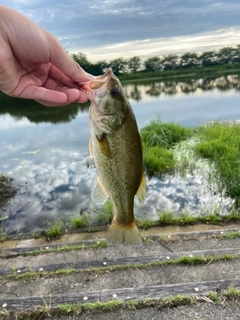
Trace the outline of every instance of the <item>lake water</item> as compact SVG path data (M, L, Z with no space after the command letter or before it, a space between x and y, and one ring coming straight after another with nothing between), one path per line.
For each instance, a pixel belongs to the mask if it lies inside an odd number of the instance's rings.
M2 222L5 231L11 235L21 232L29 235L44 230L48 221L50 223L57 219L68 220L72 216L87 211L90 215L94 214L95 206L92 202L90 194L96 179L96 172L93 166L88 167L88 144L89 132L87 119L89 104L81 105L73 105L62 108L49 108L41 106L32 101L10 98L0 93L0 172L11 175L19 189L17 196L4 207L0 209L0 219L5 218ZM221 120L233 120L240 119L240 80L239 76L220 77L214 80L206 79L193 80L185 82L149 82L134 84L123 84L133 108L140 130L159 115L163 122L174 122L188 127L197 126L208 121ZM142 207L136 209L138 216L150 219L157 219L157 211L165 209L172 210L177 213L187 208L193 212L202 212L203 208L209 210L208 206L219 200L218 196L209 194L206 190L200 192L201 180L191 176L187 183L174 177L163 180L155 178L148 181L148 190L147 197ZM222 205L227 208L228 201Z

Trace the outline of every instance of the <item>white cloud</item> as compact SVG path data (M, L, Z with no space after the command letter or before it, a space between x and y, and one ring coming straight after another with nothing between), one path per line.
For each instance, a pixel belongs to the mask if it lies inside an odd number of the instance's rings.
M69 51L90 51L91 55L96 56L98 48L103 58L107 54L107 59L115 56L125 54L124 49L113 46L119 44L128 44L127 55L138 54L147 56L152 53L159 52L159 48L164 52L178 52L178 48L164 41L177 42L185 41L185 38L189 38L194 50L200 40L198 36L207 32L214 35L219 30L231 30L231 28L240 28L239 16L240 12L240 4L238 0L224 0L220 2L216 0L207 0L199 2L187 0L186 1L168 0L164 1L120 0L103 1L97 0L90 1L84 0L70 0L66 2L53 0L50 2L46 0L27 1L3 0L2 3L19 11L27 16L61 40L64 47ZM143 48L137 44L147 40L147 45ZM226 33L226 42L232 44ZM222 45L222 40L212 45ZM210 36L208 46L213 44ZM235 39L233 44L237 44L239 39Z
M11 116L7 114L0 116L0 131L3 130L13 128L21 127L25 127L34 126L35 124L30 122L26 117L23 117L17 121Z
M182 54L186 52L202 52L221 48L225 46L234 46L240 43L240 27L221 29L214 32L208 32L202 33L192 36L188 36L170 37L140 40L106 45L93 48L76 48L69 51L75 53L80 51L85 53L91 62L96 62L102 60L109 61L116 58L122 57L126 59L135 56L140 56L143 60L151 56L162 56L172 54Z

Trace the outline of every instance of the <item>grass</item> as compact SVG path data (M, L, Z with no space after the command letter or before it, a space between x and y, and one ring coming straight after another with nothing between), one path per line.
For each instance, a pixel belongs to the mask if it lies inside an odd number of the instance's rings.
M168 307L174 307L182 305L191 305L195 303L196 301L194 297L195 296L187 296L178 294L174 296L170 296L162 299L158 305L159 310L160 309Z
M113 209L111 201L108 200L101 209L95 207L94 211L94 215L92 218L88 213L84 212L82 215L76 214L70 218L70 222L66 223L67 228L71 231L78 229L82 229L86 228L91 232L95 232L94 228L99 229L96 226L108 225L112 221L113 215ZM64 230L64 222L60 220L56 220L53 224L48 223L47 232L46 230L45 234L48 240L52 240L59 237L63 234ZM37 233L34 237L36 238L40 236ZM0 239L1 242L1 236Z
M222 196L232 198L235 204L235 208L238 209L240 202L240 128L239 122L214 122L197 128L191 129L180 126L173 123L162 123L159 117L141 130L141 136L143 144L143 159L147 174L151 177L157 175L161 177L166 174L172 174L179 173L183 178L187 173L194 174L200 174L203 178L205 184L209 192L218 193ZM211 217L211 221L217 224L219 219L216 215ZM162 220L169 218L163 215Z
M236 288L232 287L228 289L227 294L226 292L227 297L231 299L238 298L240 297L240 290Z
M236 207L238 208L240 203L240 160L239 162L240 154L240 125L236 122L224 122L226 123L216 122L199 128L199 132L200 142L195 147L196 152L202 157L210 160L215 165L217 172L217 182L220 190L224 190L226 196L228 196L235 200Z
M94 318L94 313L100 313L108 311L115 311L121 309L137 310L143 308L154 307L160 309L177 307L187 305L195 305L199 300L202 303L213 303L219 305L226 306L228 301L237 300L240 298L240 290L236 288L232 287L225 292L220 293L212 292L202 296L177 294L168 296L161 299L156 299L148 298L144 300L136 300L134 299L126 301L120 300L112 300L105 302L100 302L100 301L91 303L89 302L81 303L79 302L71 304L68 303L60 304L54 309L50 306L46 306L33 310L29 310L16 312L5 309L0 310L0 314L4 320L16 319L23 320L31 320L29 319L39 320L64 316L79 316L84 313L90 315L91 313Z
M102 248L106 248L108 245L109 244L105 241L99 241L95 243L87 245L86 244L82 244L70 246L66 246L55 248L51 248L45 249L35 250L24 252L20 255L27 256L36 256L40 254L52 253L56 253L72 251L76 250L93 249Z
M162 261L158 260L152 261L148 263L141 263L113 265L108 265L101 267L91 267L84 269L78 269L72 268L62 269L55 271L48 272L44 271L35 272L33 271L29 271L22 273L17 273L14 269L12 274L10 274L5 277L7 280L24 281L30 281L39 278L53 278L57 276L62 276L77 273L92 273L113 272L119 270L128 270L137 268L138 269L146 269L150 267L161 267L171 265L182 265L180 264L189 265L196 265L212 263L220 261L227 261L235 259L238 259L238 256L231 255L225 254L226 255L214 256L196 256L192 257L188 256L183 256L177 259L171 259Z
M4 242L6 240L7 236L7 235L4 230L2 226L0 226L0 242Z
M71 220L71 224L70 228L76 229L86 227L88 224L88 215L85 213L84 212L82 216L76 215L72 217L71 216L70 222Z
M208 296L209 299L213 302L217 304L220 304L221 303L221 299L219 294L216 292L211 292Z
M144 146L143 160L146 171L149 177L157 176L161 176L165 173L172 173L174 169L174 162L173 153L170 151L160 147L148 147Z
M175 165L174 156L173 151L169 149L171 148L179 142L188 138L192 135L192 129L186 128L182 126L172 123L162 123L159 117L155 120L151 121L149 125L143 128L141 132L141 137L143 145L143 157L144 165L146 169L147 173L150 177L156 175L161 176L165 173L173 173Z
M83 215L79 216L79 214L76 215L70 218L70 222L69 227L71 229L76 229L89 227L96 226L106 225L111 223L113 216L113 208L112 204L110 200L107 200L105 204L100 209L96 207L94 209L94 217L91 217L88 213L84 212Z
M164 148L168 149L177 143L188 138L192 135L193 130L173 123L164 123L160 120L159 116L156 120L151 121L149 125L143 128L141 132L141 137L143 142L146 147L155 147L155 146Z
M159 217L158 225L160 226L175 225L191 225L203 223L203 224L207 224L218 225L231 222L239 222L240 220L240 213L236 213L235 209L233 212L226 216L221 216L217 214L208 214L201 216L194 216L189 213L186 211L180 216L176 216L173 212L167 211L163 211L158 213ZM156 227L157 223L155 223Z
M62 228L63 222L61 220L57 220L54 224L51 224L48 226L48 230L46 232L46 237L51 240L52 239L56 238L61 236L62 232Z
M94 211L94 217L92 218L91 225L96 225L100 226L103 225L107 225L111 223L113 218L113 209L112 202L109 200L108 199L101 208L95 208Z
M232 232L228 232L223 235L220 235L219 238L224 239L235 239L240 237L240 231L230 231Z

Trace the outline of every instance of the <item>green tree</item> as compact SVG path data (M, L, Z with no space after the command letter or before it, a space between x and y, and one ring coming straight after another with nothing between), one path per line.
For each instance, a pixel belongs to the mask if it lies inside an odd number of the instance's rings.
M122 58L117 58L119 59L115 59L111 61L110 61L109 65L112 69L113 73L117 76L120 74L125 72L127 64L126 60L125 60Z
M172 70L176 69L179 65L178 60L179 62L179 57L176 55L167 55L169 56L165 56L162 60L163 69L166 70Z
M141 59L137 56L135 56L131 58L127 61L128 70L129 68L130 72L135 73L141 68Z
M229 63L234 61L234 57L235 57L237 53L237 49L235 48L227 47L223 47L223 48L219 50L217 55L218 59L218 61L220 64Z
M235 56L233 58L233 62L240 62L240 45L237 45L235 51Z
M71 54L72 57L74 61L76 61L85 71L90 72L89 69L91 64L88 60L86 54L82 53L83 52L79 52L76 54Z
M197 54L196 53L192 53L189 52L185 53L185 54L181 56L181 61L180 63L181 67L186 68L191 68L199 65L200 63L200 61Z
M208 66L217 64L218 62L217 55L215 51L206 51L208 52L204 52L199 56L199 60L200 60L202 65L204 66Z
M150 72L155 71L161 70L162 68L161 59L158 57L156 56L148 59L144 62L145 70L146 71Z
M108 63L105 61L100 61L94 64L92 64L89 66L89 70L88 72L96 76L101 75L103 74L106 68L108 68Z

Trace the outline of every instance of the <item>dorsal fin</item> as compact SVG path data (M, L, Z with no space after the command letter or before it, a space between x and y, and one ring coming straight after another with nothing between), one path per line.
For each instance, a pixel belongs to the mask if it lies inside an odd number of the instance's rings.
M141 179L136 195L137 199L141 202L143 202L145 198L146 194L146 179L143 171L142 170L142 175Z

